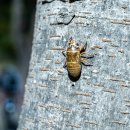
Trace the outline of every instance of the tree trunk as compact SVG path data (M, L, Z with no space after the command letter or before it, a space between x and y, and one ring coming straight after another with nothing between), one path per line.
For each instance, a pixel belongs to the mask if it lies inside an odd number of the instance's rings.
M51 0L38 0L37 5L36 17L35 24L33 45L31 58L28 77L25 89L26 89L24 98L24 102L20 118L18 130L78 130L129 130L130 128L130 76L130 54L129 50L130 46L130 5L129 0L88 0L81 1ZM61 52L66 42L72 36L77 42L82 43L88 42L87 52L91 52L90 50L95 53L93 60L93 66L83 66L80 79L74 84L68 77L67 70L63 69L63 66L65 59Z

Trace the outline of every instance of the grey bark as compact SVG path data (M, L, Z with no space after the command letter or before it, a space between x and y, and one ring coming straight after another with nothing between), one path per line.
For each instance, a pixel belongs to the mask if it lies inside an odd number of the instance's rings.
M130 54L129 50L130 46L130 5L129 0L91 0L77 1L70 3L67 1L61 1L57 0L49 1L38 0L37 4L36 19L35 24L33 45L31 58L28 77L27 80L23 106L20 118L18 130L78 130L130 130L130 58ZM81 76L74 86L72 81L68 77L67 70L63 69L63 65L65 60L61 52L66 42L71 36L80 43L88 42L88 50L93 50L95 54L92 67L83 66Z

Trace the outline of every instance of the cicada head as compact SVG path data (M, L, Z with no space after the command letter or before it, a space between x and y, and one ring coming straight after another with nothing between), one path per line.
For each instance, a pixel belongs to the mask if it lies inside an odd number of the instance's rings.
M77 49L78 47L79 49L79 44L71 37L68 42L68 48L72 48L72 47Z

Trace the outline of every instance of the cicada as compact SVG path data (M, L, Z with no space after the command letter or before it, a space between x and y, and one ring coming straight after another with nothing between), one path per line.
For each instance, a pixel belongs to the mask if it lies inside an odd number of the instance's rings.
M72 38L70 38L67 43L67 50L66 48L63 52L62 50L62 54L66 57L66 59L65 63L63 67L66 68L67 68L68 74L71 80L73 81L77 81L79 78L81 74L82 66L83 65L88 66L92 66L92 63L88 62L88 60L86 59L92 58L95 56L93 55L86 55L86 51L85 53L87 46L87 42L83 45L84 44L79 45L79 43L78 43Z

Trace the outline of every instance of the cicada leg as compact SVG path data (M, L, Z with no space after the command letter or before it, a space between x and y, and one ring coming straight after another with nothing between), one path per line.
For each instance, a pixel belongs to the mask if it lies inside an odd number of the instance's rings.
M91 54L81 53L81 57L84 58L91 59L89 58L94 58L94 54Z
M66 51L65 50L61 52L63 53L62 54L66 57Z
M85 52L87 47L87 41L85 44L80 46L80 52L81 54Z
M66 68L67 66L66 60L63 66L63 68Z
M81 58L81 63L85 66L91 66L94 65L85 58Z

